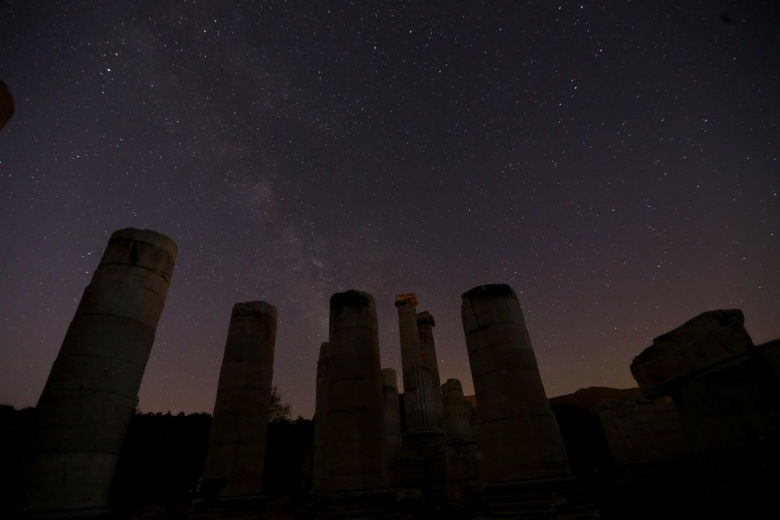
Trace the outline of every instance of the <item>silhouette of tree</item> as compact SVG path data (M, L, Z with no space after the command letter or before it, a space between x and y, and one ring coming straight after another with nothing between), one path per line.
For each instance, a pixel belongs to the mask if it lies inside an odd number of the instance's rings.
M290 421L291 409L291 405L282 403L280 394L277 387L274 385L271 389L271 397L268 420L269 424L285 423Z

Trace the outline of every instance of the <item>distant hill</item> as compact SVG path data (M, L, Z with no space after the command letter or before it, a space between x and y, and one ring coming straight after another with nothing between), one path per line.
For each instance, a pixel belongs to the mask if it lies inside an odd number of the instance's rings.
M620 389L607 387L589 387L577 390L575 393L554 397L549 399L550 404L564 404L575 407L590 413L595 413L595 409L596 405L604 403L615 403L623 398L641 398L642 394L639 388ZM478 409L477 399L475 395L464 396L464 400L468 401Z

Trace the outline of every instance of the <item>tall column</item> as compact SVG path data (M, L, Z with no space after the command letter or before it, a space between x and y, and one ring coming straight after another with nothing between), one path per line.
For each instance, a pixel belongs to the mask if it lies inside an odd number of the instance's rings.
M262 301L235 303L232 312L219 380L204 476L200 486L200 494L202 498L261 500L263 468L273 370L274 351L277 323L277 311L275 307Z
M389 486L385 450L385 434L383 426L383 403L376 309L373 297L367 293L352 290L335 294L330 298L329 362L327 378L328 389L327 393L326 442L328 452L323 490L318 499L316 515L320 518L393 518L394 492Z
M382 377L383 381L382 386L384 406L384 428L386 440L388 462L390 461L400 453L401 447L401 429L399 399L396 370L390 368L382 369Z
M398 313L404 387L405 431L402 438L403 447L401 468L399 481L404 487L421 491L425 498L426 507L430 509L446 506L448 501L447 486L447 447L445 434L440 428L433 401L433 395L441 389L433 387L431 373L423 362L422 352L415 309L417 302L414 294L397 294L395 304Z
M554 517L564 509L576 507L557 496L574 482L558 426L545 393L519 302L513 290L508 285L496 284L477 287L463 294L462 317L471 369L482 425L483 446L489 482L486 500L494 514L548 514ZM549 497L546 502L538 500L544 493Z
M327 455L326 436L326 425L328 394L328 381L327 381L329 362L329 342L321 343L317 365L316 393L315 412L314 445L312 495L315 495L322 491L325 475L326 459Z
M20 506L24 513L75 516L99 515L107 511L109 489L160 318L173 271L177 248L170 238L152 231L127 228L113 233L90 283L85 290L37 405L37 431L34 453Z
M403 374L406 439L413 438L406 435L415 433L414 440L421 436L415 432L428 430L439 431L439 427L433 404L433 390L431 374L423 363L415 310L417 302L415 294L402 294L396 296L395 305L398 311Z
M454 447L466 443L475 443L471 430L470 421L470 412L467 407L465 402L461 382L457 379L448 379L446 383L441 386L444 409L444 417L445 431L449 444Z
M433 316L428 311L416 314L419 342L420 342L422 363L428 370L430 374L432 387L433 387L432 400L433 407L439 427L443 428L444 419L440 378L433 334L433 327L435 327L435 321Z

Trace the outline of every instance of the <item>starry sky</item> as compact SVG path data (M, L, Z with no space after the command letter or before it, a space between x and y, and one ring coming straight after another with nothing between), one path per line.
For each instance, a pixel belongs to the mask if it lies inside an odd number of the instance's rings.
M16 98L16 114L0 134L0 402L20 407L35 405L73 314L112 231L126 227L149 228L170 236L180 246L176 269L139 396L142 411L212 411L231 307L237 301L264 300L279 308L274 381L295 415L313 415L317 349L326 338L330 295L352 288L372 293L378 305L382 366L401 369L394 293L416 292L420 311L431 311L442 379L460 378L467 393L473 392L460 316L460 294L485 283L509 283L520 297L548 397L590 386L635 387L628 365L654 338L710 308L741 308L754 343L780 337L780 66L780 1L661 0L645 1L296 1L142 0L121 2L0 0L0 76Z

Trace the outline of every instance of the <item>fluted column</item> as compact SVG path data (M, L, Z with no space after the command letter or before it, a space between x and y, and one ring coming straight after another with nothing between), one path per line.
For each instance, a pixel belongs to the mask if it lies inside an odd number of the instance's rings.
M421 349L421 357L422 363L427 369L430 375L432 388L432 402L433 408L439 427L443 429L444 419L440 375L439 376L438 362L433 335L433 327L435 327L435 320L431 313L426 311L416 314L419 341Z
M277 309L262 300L235 304L233 308L221 368L204 475L199 491L203 498L233 499L238 498L261 498L262 480L273 371L273 363L277 321Z
M329 344L328 342L323 342L320 347L319 356L317 364L316 394L315 413L314 446L312 494L317 494L322 490L325 476L326 459L327 455L326 436L326 425L328 394L328 390Z
M177 248L172 239L153 231L127 228L113 233L101 260L81 299L37 406L37 437L21 506L23 512L89 516L108 508L108 492L151 349L173 271Z
M431 375L428 369L423 363L415 309L417 301L414 294L397 295L395 304L398 312L403 375L406 433L411 433L420 430L438 430L439 426L433 403L433 388Z
M447 476L447 447L444 432L440 429L433 402L433 395L440 390L433 387L430 371L423 363L415 307L417 302L414 294L402 294L396 296L396 305L398 312L404 386L405 431L402 437L402 462L399 482L403 487L420 490L424 494L426 502L432 507L444 506L447 502L446 480Z

